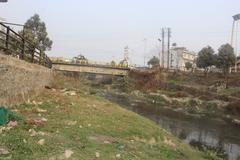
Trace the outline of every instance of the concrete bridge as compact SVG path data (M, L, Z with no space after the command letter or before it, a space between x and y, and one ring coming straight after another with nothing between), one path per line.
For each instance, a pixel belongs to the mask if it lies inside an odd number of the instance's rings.
M115 67L103 65L98 65L80 64L62 63L52 63L52 67L54 70L63 71L77 72L88 73L100 74L107 75L123 76L127 75L130 69L131 68L125 67Z

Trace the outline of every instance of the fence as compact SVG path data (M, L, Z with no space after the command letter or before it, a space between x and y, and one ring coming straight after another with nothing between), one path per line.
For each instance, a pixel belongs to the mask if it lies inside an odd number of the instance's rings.
M44 66L50 68L52 67L52 63L48 56L43 52L39 49L35 47L33 43L26 39L22 36L17 33L8 26L0 22L0 49L4 50L5 51L4 53L11 55L18 58L32 63L36 63Z

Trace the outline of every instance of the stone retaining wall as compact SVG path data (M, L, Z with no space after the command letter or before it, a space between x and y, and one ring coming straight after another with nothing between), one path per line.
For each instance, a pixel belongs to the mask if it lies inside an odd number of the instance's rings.
M45 86L50 84L52 80L52 76L51 69L35 64L29 63L14 57L5 55L0 50L0 106L3 105L14 105L28 100L29 96L39 94Z

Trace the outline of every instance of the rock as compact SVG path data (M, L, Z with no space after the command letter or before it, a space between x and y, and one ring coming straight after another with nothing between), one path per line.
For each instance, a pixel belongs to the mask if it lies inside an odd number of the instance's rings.
M139 90L135 90L130 93L130 94L135 96L138 97L143 96L142 92L139 91Z
M42 105L44 103L42 102L38 102L37 101L38 105Z
M96 152L95 155L96 158L99 158L100 157L100 153L98 152Z
M125 147L126 146L122 145L118 147L120 149L124 149Z
M164 137L164 143L167 145L175 148L176 146L177 145L173 143L171 139L166 139L168 138Z
M102 143L107 144L112 144L108 141L106 140Z
M121 155L120 154L116 154L116 158L121 158Z
M66 125L71 126L78 124L77 123L77 121L74 121L69 120L65 121Z
M7 126L9 127L0 127L0 133L2 133L4 131L8 131L13 128L11 127Z
M88 127L91 127L91 124L88 124Z
M240 120L236 119L233 119L233 123L237 125L240 125Z
M76 96L77 95L75 91L68 91L64 92L65 95Z
M33 105L37 105L36 101L33 100L32 103Z
M12 127L18 126L16 125L18 124L17 121L10 121L7 125L7 126Z
M32 137L37 135L37 132L33 129L29 129L30 136Z
M36 110L37 113L46 113L48 111L43 109L38 108Z
M0 155L8 155L10 152L6 149L2 147L0 147Z
M76 96L76 92L70 92L70 94L68 95L72 96Z
M41 131L37 132L33 129L29 129L30 136L32 137L40 135L41 136L45 136L46 134L46 133Z
M156 142L155 138L152 137L148 142L151 146L152 145L156 144Z
M43 127L45 123L42 119L34 119L30 118L26 120L25 123L29 125L36 125L38 127Z
M43 118L40 119L44 122L47 122L48 120L47 119L43 117Z
M40 139L37 143L40 145L44 145L45 143L45 139Z
M161 94L161 97L166 101L170 103L172 103L172 99L169 97L163 94Z
M64 155L66 159L70 158L74 152L71 150L65 150L65 151Z

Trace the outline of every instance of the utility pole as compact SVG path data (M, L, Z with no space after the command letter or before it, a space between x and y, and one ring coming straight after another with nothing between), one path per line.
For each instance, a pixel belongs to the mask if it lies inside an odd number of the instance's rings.
M167 69L169 69L169 64L170 50L170 41L171 33L171 29L169 28L167 28L168 32L168 49L167 62Z
M233 43L234 39L234 33L236 37L236 43L237 43L237 35L237 31L235 33L235 28L236 26L236 31L238 27L238 23L240 19L240 14L237 14L233 16L233 22L232 29L231 40L231 44L234 50L235 56L236 54L235 67L235 72L237 72L237 54L238 56L237 51L237 44L236 45L235 48Z
M147 39L145 37L143 41L144 41L144 56L143 54L144 58L144 66L145 68L146 60L146 53L147 43Z
M161 67L161 49L159 47L159 67ZM158 40L160 44L161 47L161 39L158 39Z
M164 45L165 45L164 41L165 37L165 30L166 29L162 28L162 66L164 69L164 50L165 52L164 48L165 50Z

